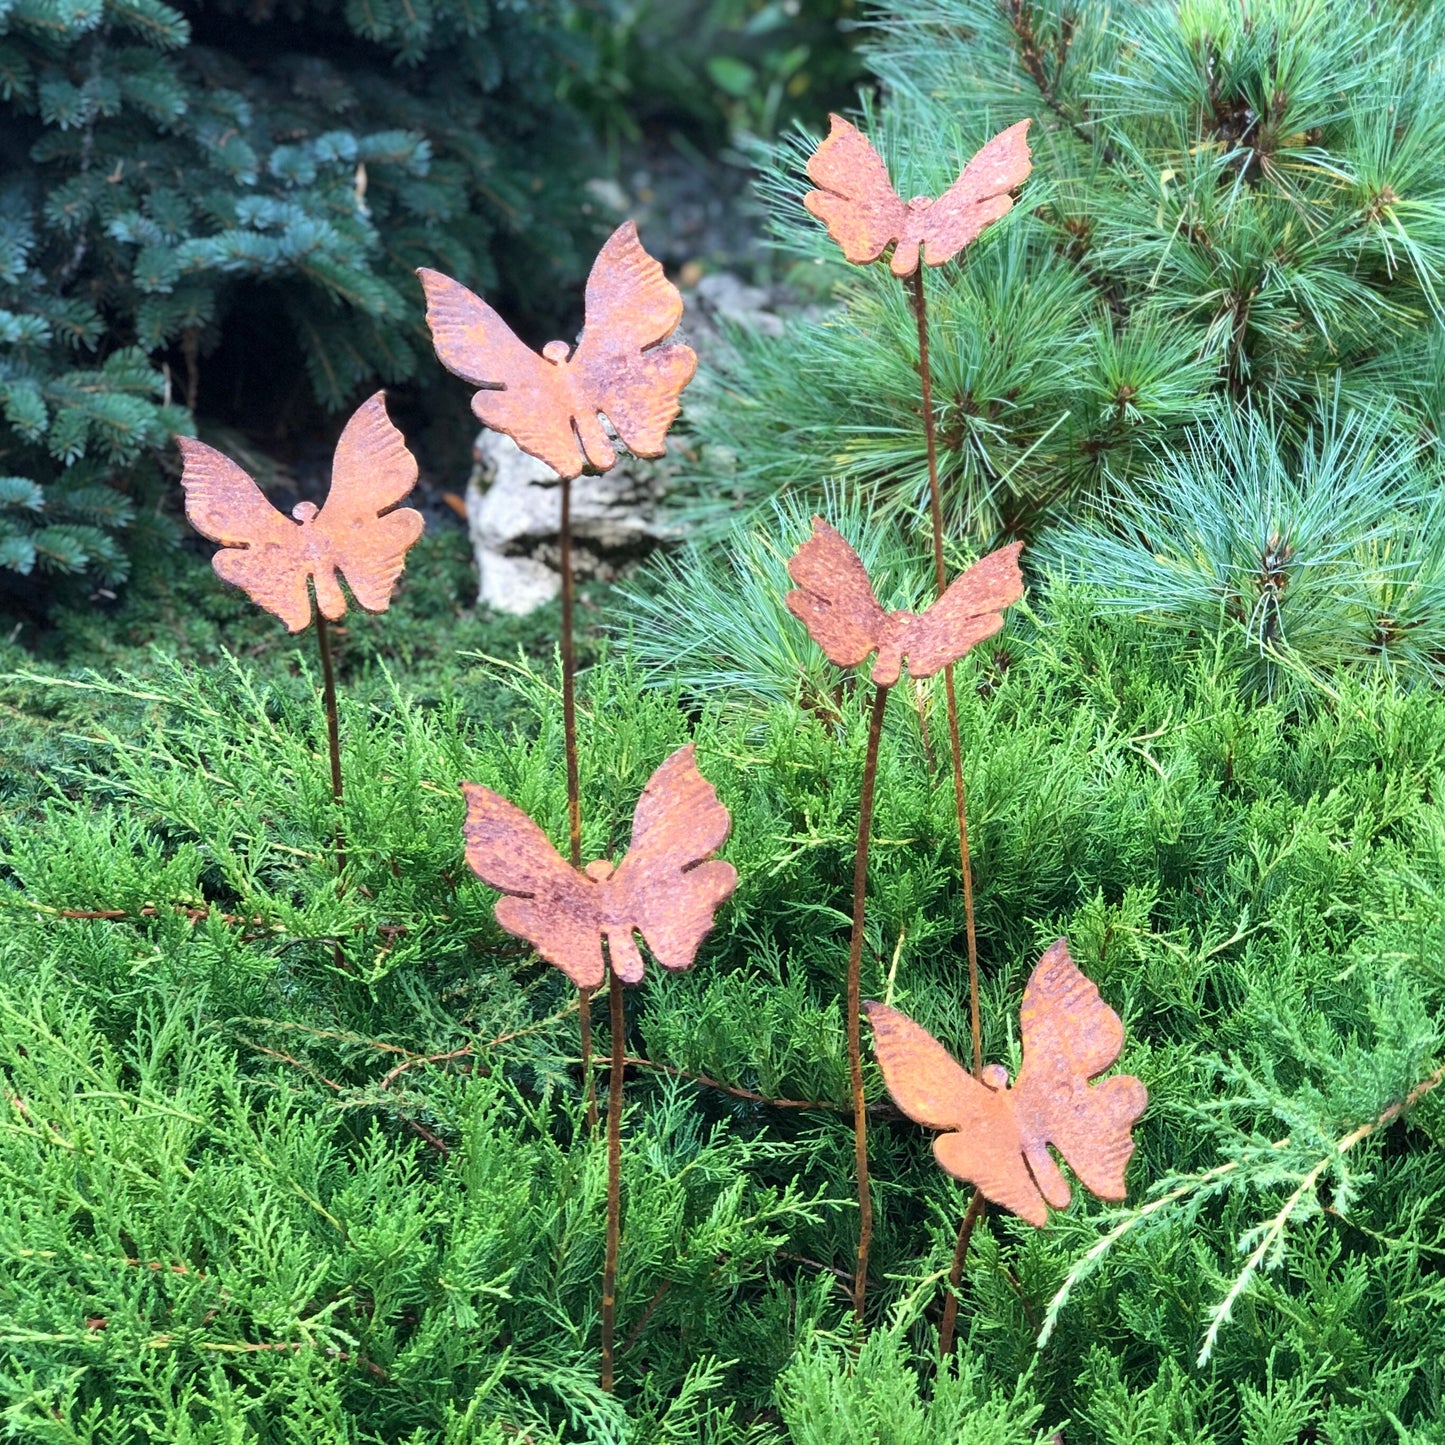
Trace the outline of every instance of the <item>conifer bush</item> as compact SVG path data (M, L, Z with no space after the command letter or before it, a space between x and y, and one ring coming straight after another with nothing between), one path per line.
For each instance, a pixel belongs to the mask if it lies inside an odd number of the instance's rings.
M694 975L647 978L632 1013L617 1395L597 1392L594 1350L605 1150L583 1121L573 989L493 923L490 894L461 865L459 777L492 785L565 837L566 810L555 674L533 666L475 662L470 687L515 692L513 721L488 726L446 695L343 695L350 882L337 892L323 724L313 691L244 663L71 678L71 721L6 811L3 965L3 1417L18 1439L282 1439L830 1440L828 1401L869 1439L1070 1440L1373 1441L1394 1426L1426 1441L1440 1416L1441 1090L1404 1100L1441 1075L1440 695L1393 691L1386 676L1342 680L1339 704L1302 718L1285 701L1244 699L1218 657L1164 652L1145 623L1100 615L1088 594L1057 583L1040 624L1007 635L1008 666L980 657L959 670L978 876L986 1056L1016 1065L1017 993L1042 943L1060 933L1127 1022L1124 1066L1151 1090L1124 1207L1082 1199L1042 1232L991 1214L965 1272L957 1380L929 1367L938 1285L966 1193L938 1171L921 1132L880 1111L871 1139L877 1200L872 1341L856 1362L844 1271L852 1258L852 1155L841 1000L863 699L840 691L831 707L649 689L623 653L583 675L585 856L620 847L638 790L657 761L688 736L735 821L727 853L743 879ZM952 799L931 783L915 717L899 707L884 732L864 983L960 1051L967 1036ZM33 710L54 687L33 669L7 684Z
M866 57L884 92L863 119L902 195L939 195L986 136L1029 116L1035 169L1014 212L928 280L942 482L952 527L986 543L1001 533L1028 531L1095 496L1105 476L1141 485L1217 398L1252 408L1290 439L1314 403L1337 391L1367 412L1398 402L1400 426L1438 440L1445 184L1437 161L1445 142L1440 7L1206 3L1111 6L1100 0L931 0L879 6ZM927 485L911 319L904 296L881 268L838 274L835 246L800 204L813 138L800 134L775 149L765 179L775 242L800 267L835 269L841 312L793 322L781 339L739 333L696 418L710 463L699 485L714 493L721 478L742 502L832 478L863 486L881 507L915 517Z
M271 6L233 0L183 9L154 0L19 0L0 7L0 540L0 571L35 577L41 598L66 574L112 585L128 573L130 543L174 537L157 510L160 448L192 425L218 345L229 343L225 412L272 428L307 402L337 411L366 385L410 379L427 353L412 268L438 262L475 283L517 285L535 313L549 310L546 281L577 266L574 182L583 153L555 96L558 68L576 41L561 27L567 0L470 6L378 2L352 8L321 0ZM524 235L527 265L513 259Z

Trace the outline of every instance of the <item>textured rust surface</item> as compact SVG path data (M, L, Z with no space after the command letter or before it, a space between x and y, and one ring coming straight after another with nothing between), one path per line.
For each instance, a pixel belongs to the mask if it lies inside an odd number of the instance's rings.
M620 865L598 860L579 870L565 862L533 819L494 792L476 784L461 784L468 804L464 831L467 863L481 880L505 894L495 908L501 927L531 943L542 957L564 971L580 988L593 989L603 981L605 969L602 942L605 936L612 969L624 983L640 982L644 963L634 936L640 933L658 964L675 971L690 967L719 907L735 890L738 875L730 863L711 858L730 832L729 814L697 767L691 743L671 755L652 775L635 808L631 844Z
M696 369L696 354L684 344L659 345L677 328L683 309L680 293L665 277L661 265L642 248L634 222L628 221L609 238L594 263L585 292L585 329L574 351L561 341L550 342L539 355L523 344L487 303L453 279L431 269L419 269L436 353L449 370L481 389L473 396L473 410L484 425L508 435L525 451L543 461L564 478L577 477L587 466L604 472L616 462L616 452L598 417L604 415L633 455L656 458L664 453L666 432L679 412L679 396Z
M1039 1227L1047 1223L1047 1205L1060 1210L1068 1205L1072 1192L1048 1148L1055 1148L1086 1188L1106 1202L1125 1199L1125 1169L1135 1147L1130 1130L1147 1106L1147 1091L1135 1076L1119 1075L1092 1086L1087 1082L1115 1063L1124 1041L1123 1023L1072 961L1065 939L1058 939L1043 955L1026 986L1021 1011L1022 1066L1012 1087L1002 1066L989 1065L979 1081L966 1072L929 1033L897 1011L875 1001L864 1004L874 1031L875 1052L891 1096L905 1114L923 1126L946 1131L934 1141L934 1153L943 1170L976 1186L984 1196Z
M789 560L788 571L797 587L784 598L789 610L804 623L813 639L834 664L852 668L878 652L871 676L874 683L888 688L897 682L905 656L910 677L927 678L964 656L973 645L999 631L1003 624L1002 611L1023 596L1023 581L1018 561L1022 543L1013 543L990 554L956 578L939 599L919 615L906 610L886 612L878 602L860 558L843 537L820 517L813 517L813 534Z
M336 579L340 572L360 607L375 613L388 608L408 550L423 533L421 513L396 506L414 489L418 467L385 409L384 393L378 392L359 407L348 422L336 446L330 489L321 509L309 501L296 504L289 519L273 506L248 474L223 454L196 440L180 437L186 515L198 532L223 546L212 559L217 575L243 590L258 605L279 617L293 634L305 628L313 615L307 580L313 581L317 608L324 617L336 622L344 616L347 604Z
M1032 169L1026 134L1030 121L1020 121L986 143L967 164L959 179L935 200L920 196L905 202L895 193L882 158L863 134L842 117L832 115L830 132L808 161L807 174L818 188L804 195L805 208L824 223L850 263L867 265L879 259L890 244L895 246L889 267L898 278L914 274L921 261L937 267L953 257L1013 206L1008 192L1022 184Z

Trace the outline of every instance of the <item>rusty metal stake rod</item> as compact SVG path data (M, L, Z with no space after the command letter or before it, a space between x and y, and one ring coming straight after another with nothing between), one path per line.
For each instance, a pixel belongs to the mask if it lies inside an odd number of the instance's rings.
M568 800L570 862L577 870L582 867L581 840L580 791L575 699L575 652L573 632L574 593L570 528L571 479L563 478L561 482L559 536L561 579L561 643L565 763ZM578 988L579 1022L586 1116L589 1130L595 1131L598 1119L593 1070L591 989Z
M872 1220L867 1147L867 1114L864 1097L861 1060L861 959L863 946L868 862L879 746L888 688L877 684L871 713L859 807L858 837L855 858L852 917L847 985L847 1023L860 1221L858 1250L853 1285L854 1313L859 1322L863 1321Z
M625 1059L625 1017L623 983L609 966L609 989L611 1044L607 1124L607 1221L601 1308L601 1388L610 1394L614 1386L616 1295L617 1272L620 1241L620 1201L621 1129Z
M339 720L334 666L326 617L319 608L314 608L314 614L323 678L323 702L327 725L332 793L337 812L335 827L335 845L338 874L344 873L347 860L341 811L343 799L343 791L339 736Z
M975 1190L962 1221L956 1243L948 1279L949 1286L945 1299L940 1328L940 1359L946 1359L953 1354L955 1346L955 1332L959 1292L965 1262L975 1225L985 1212L985 1200L981 1192Z
M969 971L970 1021L973 1075L980 1078L982 1066L981 1026L975 918L964 775L952 664L944 668L945 696L956 803ZM940 598L946 589L947 581L943 548L941 496L937 464L936 424L933 408L926 305L922 265L909 278L919 342L921 393L928 467L936 585ZM983 1195L976 1189L960 1226L955 1248L940 1333L940 1354L945 1358L953 1352L958 1289L972 1233L984 1207Z
M972 1073L978 1078L982 1067L982 1054L976 934L964 777L953 670L951 663L944 670L947 714L955 791L965 915L969 972ZM943 546L943 527L929 353L924 285L921 266L909 279L918 332L922 402L928 466L933 544L937 592L940 598L948 586Z

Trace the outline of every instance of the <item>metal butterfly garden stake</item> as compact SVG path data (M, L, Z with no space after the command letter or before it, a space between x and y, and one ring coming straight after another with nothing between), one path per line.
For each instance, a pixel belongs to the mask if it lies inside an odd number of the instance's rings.
M691 743L671 755L654 772L636 804L630 846L620 864L597 860L582 869L563 861L538 825L517 807L485 787L464 783L466 860L477 876L502 893L494 913L505 930L530 942L542 957L562 970L582 990L590 992L608 976L612 1056L608 1094L607 1137L608 1179L606 1246L602 1292L601 1386L610 1392L614 1382L617 1266L620 1240L620 1177L625 1025L623 983L640 983L645 966L635 938L640 935L657 964L672 971L689 969L719 907L732 895L738 880L733 865L712 857L731 831L729 814L697 767Z
M935 1157L946 1172L977 1187L986 1197L1040 1228L1048 1222L1048 1207L1064 1209L1072 1194L1048 1147L1056 1148L1087 1190L1109 1203L1124 1201L1124 1172L1135 1147L1130 1130L1147 1106L1147 1090L1134 1075L1117 1075L1095 1086L1088 1082L1116 1062L1124 1041L1123 1023L1071 959L1066 940L1060 937L1040 958L1025 989L1020 1014L1022 1065L1012 1085L1001 1065L988 1065L978 1078L963 1070L931 1035L896 1009L871 1001L864 1005L874 1032L875 1053L892 1099L907 1116L923 1126L944 1131L934 1142Z
M1149 1102L1144 1085L1132 1075L1115 1075L1094 1086L1089 1081L1116 1062L1124 1040L1123 1024L1072 960L1062 937L1044 953L1025 988L1020 1015L1022 1065L1012 1085L1001 1065L989 1065L976 1076L962 1069L930 1034L900 1012L874 1001L865 1005L874 1032L875 1054L894 1102L913 1121L942 1132L934 1142L935 1159L946 1172L975 1186L975 1202L985 1197L1040 1228L1048 1222L1048 1210L1067 1207L1072 1193L1049 1150L1056 1149L1086 1189L1107 1202L1121 1202L1126 1196L1124 1173L1135 1146L1130 1132ZM953 1273L939 1337L942 1356L951 1352L959 1280ZM979 1210L971 1203L966 1220L976 1218Z
M990 225L1012 209L1011 193L1031 172L1027 118L993 137L971 158L957 180L938 198L917 197L905 202L893 188L884 161L866 137L846 120L833 114L828 135L807 162L807 174L817 188L804 195L805 208L824 223L850 263L870 266L892 247L888 268L908 290L917 328L922 411L924 423L936 586L941 598L947 585L924 280L920 263L937 268L960 253ZM975 917L964 776L953 671L950 663L944 667L944 687L956 808L968 958L972 1071L977 1078L983 1065ZM956 1291L970 1235L983 1203L977 1194L960 1228L950 1283ZM951 1326L954 1303L950 1295L944 1323ZM951 1327L940 1337L951 1342Z
M617 452L599 419L601 414L633 455L650 458L664 455L666 433L678 414L680 394L696 370L696 354L684 344L662 344L680 322L683 306L680 294L641 245L634 222L627 221L612 234L595 259L585 290L585 329L574 350L562 341L550 341L539 355L523 344L488 304L458 282L435 270L419 269L435 351L444 366L478 388L471 405L478 419L551 467L560 479L559 528L564 739L571 865L581 867L581 820L575 697L574 582L571 548L571 482L585 471L597 475L616 464ZM583 1066L589 1123L596 1126L596 1108L591 1079L591 985L579 985Z
M315 621L321 663L333 799L337 810L336 841L338 873L346 869L345 839L340 817L343 793L335 674L328 625L344 617L347 604L337 579L340 574L360 607L375 614L387 610L410 548L423 533L422 514L399 505L416 486L417 464L386 412L384 393L377 392L357 409L345 427L335 449L330 488L323 507L308 501L296 504L289 518L275 508L245 470L218 451L192 438L177 438L184 464L182 480L187 518L200 534L222 545L211 561L220 578L240 588L259 606L279 617L293 634Z
M855 667L877 652L871 674L874 692L860 794L847 985L847 1022L860 1223L853 1293L855 1315L863 1319L872 1224L861 1058L860 994L868 859L879 746L888 690L898 680L906 657L910 677L928 678L962 658L974 644L996 633L1003 625L1002 612L1023 595L1023 582L1018 563L1022 543L1014 543L990 554L958 577L924 613L888 612L879 604L861 560L846 540L820 517L813 518L813 534L791 558L787 567L796 587L784 598L789 610L803 622L816 643L836 666Z
M586 283L584 331L575 348L554 340L538 355L521 343L491 307L464 286L434 270L420 270L436 354L447 368L479 388L471 403L478 418L554 469L560 479L561 639L570 864L564 864L532 820L488 790L467 784L467 858L476 875L503 891L497 921L567 973L578 988L583 1065L589 1124L595 1125L590 1008L592 992L608 975L612 1054L607 1119L608 1209L602 1308L602 1385L613 1387L617 1259L620 1240L620 1135L625 1054L624 983L641 981L643 964L633 936L640 932L658 963L667 968L689 968L716 909L737 884L731 864L706 861L725 839L731 820L695 766L691 746L677 752L655 772L636 808L632 846L620 866L599 861L582 868L580 792L575 700L574 583L571 550L571 481L581 474L606 472L619 459L602 417L632 454L660 457L682 393L696 370L696 354L683 343L665 344L683 315L681 295L641 244L631 220L617 229L601 249Z

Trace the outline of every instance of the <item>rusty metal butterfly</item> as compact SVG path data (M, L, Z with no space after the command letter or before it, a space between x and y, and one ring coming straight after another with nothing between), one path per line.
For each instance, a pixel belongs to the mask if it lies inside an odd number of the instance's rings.
M788 562L788 572L797 586L784 597L788 609L804 623L813 639L835 665L853 667L878 651L871 676L874 683L888 688L897 682L905 656L910 677L927 678L962 658L973 645L1002 629L1002 611L1019 600L1025 587L1018 561L1023 543L1012 543L989 554L954 580L940 598L919 615L905 609L887 613L878 602L860 557L841 535L821 518L813 517L813 533Z
M418 474L416 462L386 412L384 392L367 399L348 421L335 450L330 488L324 505L298 502L289 518L275 508L245 471L217 450L191 438L177 438L184 464L185 511L196 531L223 546L213 557L212 567L222 579L242 589L257 605L279 617L293 634L304 629L313 617L308 581L314 582L316 605L324 617L336 622L346 613L346 601L336 578L341 573L360 607L378 613L388 608L408 550L424 531L421 513L397 505L413 490Z
M604 415L628 449L641 458L663 456L666 433L680 410L679 396L696 371L696 354L685 344L659 345L676 329L684 309L679 291L665 278L661 265L642 248L634 222L628 221L609 238L593 264L585 292L585 329L574 351L563 341L548 342L540 356L522 343L485 301L453 279L426 267L418 270L428 303L427 317L438 357L449 370L478 387L471 406L484 425L505 434L564 478L577 477L586 465L603 472L614 465L618 455L598 417Z
M1116 1062L1124 1041L1122 1022L1072 960L1062 937L1043 954L1026 987L1021 1008L1022 1065L1011 1087L1001 1065L986 1066L979 1081L966 1072L928 1032L899 1012L876 1001L864 1005L874 1031L875 1053L891 1096L906 1116L927 1127L947 1131L934 1140L934 1155L944 1171L977 1187L984 1196L1039 1227L1047 1223L1047 1205L1060 1210L1070 1203L1071 1189L1048 1149L1056 1149L1082 1184L1102 1200L1117 1202L1126 1198L1125 1169L1135 1147L1130 1131L1149 1101L1144 1085L1132 1075L1117 1075L1091 1087L1089 1081Z
M894 191L883 159L859 129L835 114L830 117L831 131L809 160L806 173L818 188L803 196L806 209L825 224L851 264L872 264L891 245L895 246L889 269L900 279L914 274L920 262L937 267L953 257L1014 205L1008 193L1023 183L1032 169L1026 135L1030 120L1018 122L990 140L970 159L958 180L935 200L920 196L905 202Z
M644 964L634 934L641 934L657 964L672 970L689 969L720 905L733 893L738 880L732 864L711 858L730 832L730 816L696 766L694 745L688 744L670 756L654 771L635 808L630 847L620 864L596 860L579 871L565 862L533 819L496 793L476 784L461 784L468 805L464 830L467 863L481 880L504 893L494 910L500 927L532 944L543 958L563 970L579 988L596 988L605 977L604 937L612 969L624 983L640 982Z

